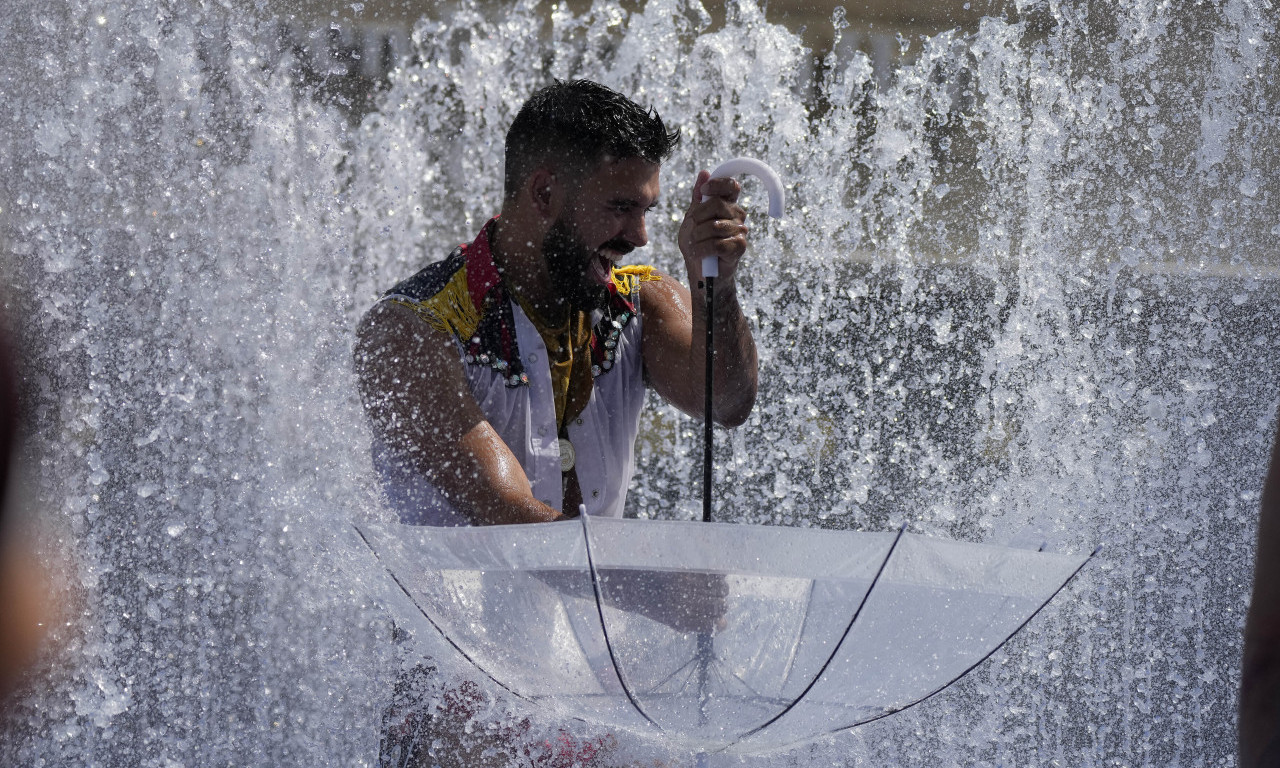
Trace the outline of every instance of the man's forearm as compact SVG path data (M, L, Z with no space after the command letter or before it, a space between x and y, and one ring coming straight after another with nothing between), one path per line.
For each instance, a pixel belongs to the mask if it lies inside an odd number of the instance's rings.
M546 502L535 497L530 483L522 467L487 421L471 430L460 440L456 457L464 471L450 475L435 469L430 470L436 482L456 499L457 505L477 525L546 522L561 519L562 515Z
M477 525L500 525L556 521L564 518L563 514L551 507L530 497L526 499L481 501L475 500L463 505L468 508L468 517Z

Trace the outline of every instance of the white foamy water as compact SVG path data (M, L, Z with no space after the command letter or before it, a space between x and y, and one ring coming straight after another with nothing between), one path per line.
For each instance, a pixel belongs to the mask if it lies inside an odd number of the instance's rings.
M50 547L75 553L78 620L48 681L23 696L8 715L0 762L18 765L369 765L376 760L379 722L398 669L387 613L372 601L343 541L351 520L382 518L349 363L352 325L380 291L469 238L499 206L502 138L515 109L547 77L591 77L653 105L685 135L665 172L645 260L675 271L674 234L695 173L739 154L763 158L788 182L788 217L767 221L763 189L747 182L754 245L741 292L762 353L761 401L746 427L721 435L716 477L721 516L746 522L884 530L903 523L931 535L1079 552L1105 544L1094 565L1008 646L948 691L909 711L785 755L742 759L746 765L1213 765L1233 762L1239 640L1250 576L1257 497L1277 399L1276 70L1274 9L1240 0L1193 8L1150 0L1128 3L1017 3L976 30L911 41L905 66L882 84L863 55L829 58L814 90L801 41L746 2L715 32L696 3L652 0L637 14L601 2L583 18L558 11L548 38L530 5L419 23L410 46L419 58L393 73L374 110L352 124L342 104L314 99L297 51L281 50L274 25L218 3L28 3L0 30L3 268L28 354L24 360L41 462L33 476ZM647 419L630 511L645 517L696 516L701 427L656 402Z

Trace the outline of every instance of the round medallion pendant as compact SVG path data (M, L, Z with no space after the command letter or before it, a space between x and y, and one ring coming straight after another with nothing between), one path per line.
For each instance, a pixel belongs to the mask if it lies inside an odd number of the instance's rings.
M576 456L575 450L571 442L564 438L559 438L558 443L560 458L560 463L562 472L568 472L574 468Z

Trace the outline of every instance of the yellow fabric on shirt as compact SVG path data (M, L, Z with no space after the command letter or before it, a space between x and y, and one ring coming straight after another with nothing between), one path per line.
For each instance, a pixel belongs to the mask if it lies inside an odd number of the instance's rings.
M562 432L566 424L582 412L589 400L592 388L590 349L591 328L589 315L581 311L573 312L558 323L549 322L522 296L516 296L519 303L545 343L550 368L558 429Z

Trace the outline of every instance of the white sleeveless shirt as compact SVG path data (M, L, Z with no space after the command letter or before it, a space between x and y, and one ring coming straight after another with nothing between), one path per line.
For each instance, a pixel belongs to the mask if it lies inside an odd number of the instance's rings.
M641 341L642 325L638 279L629 298L635 310L623 322L612 325L617 337L603 340L611 345L607 360L593 368L593 388L585 408L566 428L576 456L576 468L586 513L621 518L628 487L635 470L634 449L645 392ZM471 393L485 417L523 467L536 499L563 512L562 477L552 382L545 345L536 328L516 302L504 297L514 326L519 362L499 367L478 361L472 348L454 334ZM470 520L450 503L448 497L407 461L399 460L380 438L374 436L374 462L388 500L404 523L449 526L470 525ZM382 298L409 306L420 297L404 295L398 286ZM591 316L593 329L612 324L600 309ZM472 249L486 236L483 231ZM510 375L522 366L522 375Z

